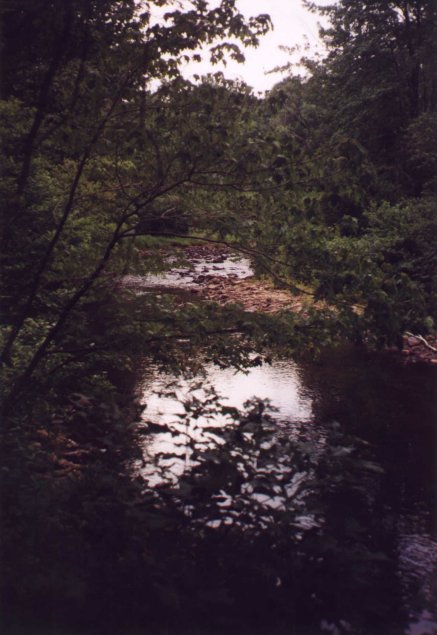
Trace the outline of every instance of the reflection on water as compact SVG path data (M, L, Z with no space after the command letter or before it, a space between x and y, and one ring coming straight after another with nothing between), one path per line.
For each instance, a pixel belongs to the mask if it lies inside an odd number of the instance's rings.
M193 260L190 265L185 267L173 268L169 271L165 271L159 274L137 275L124 275L121 281L121 285L131 288L145 291L149 290L154 291L158 288L183 290L191 288L199 276L205 275L219 277L232 277L242 279L253 276L253 271L249 259L231 256L221 258L218 262L205 262L205 260Z
M303 388L297 365L290 361L276 361L272 364L253 368L245 372L219 368L209 363L204 370L204 377L192 380L170 377L165 374L157 374L146 379L143 388L144 420L165 424L171 428L171 432L156 433L145 445L149 475L153 474L152 459L158 457L160 465L168 467L172 473L179 475L191 465L190 458L192 451L190 447L190 440L195 439L198 443L211 441L211 435L205 435L202 431L202 426L221 425L229 424L229 418L218 413L207 418L197 418L188 422L181 423L180 419L184 414L184 401L195 398L202 404L212 392L218 395L222 404L241 409L247 401L256 398L269 401L272 407L271 412L272 417L281 422L286 422L289 433L291 437L299 433L301 427L312 421L312 399L303 393ZM179 456L181 460L175 460L175 455ZM166 458L166 453L172 457Z
M326 445L327 429L335 421L341 434L353 434L366 445L339 449L337 454L352 452L358 462L369 457L379 466L370 482L372 501L368 511L347 496L334 496L328 505L324 528L341 547L363 537L376 553L383 553L386 561L372 591L367 588L362 597L348 598L347 580L334 582L320 583L329 598L326 586L338 584L332 599L340 613L348 614L353 603L364 609L371 595L373 604L381 604L380 612L393 612L393 623L404 623L388 632L397 635L435 635L437 631L437 601L436 444L436 369L421 366L402 368L393 356L345 350L329 353L317 363L297 363L290 361L276 361L270 366L257 367L244 374L208 366L194 393L200 402L206 398L205 385L209 384L233 406L241 407L246 400L254 396L269 399L276 410L273 414L279 429L294 438L308 439L323 452ZM170 386L171 396L162 395L172 378L157 375L144 379L144 420L171 424L183 410L181 402L189 396L189 381ZM146 445L149 456L175 450L178 436L167 433L155 435ZM190 430L176 423L180 434L202 439L202 419ZM183 464L174 473L181 474L190 463L190 452L183 442L179 448ZM382 625L359 631L369 635L388 633ZM334 627L328 620L320 631L332 632ZM344 629L337 632L357 632L345 622ZM319 575L322 582L325 573L322 565ZM216 425L227 423L217 418ZM361 447L366 447L366 455L362 455ZM334 563L334 572L341 564Z
M282 420L289 420L310 421L312 417L312 399L304 393L297 365L290 361L277 361L272 364L253 368L245 372L218 368L212 365L207 365L202 383L207 384L216 390L224 399L228 405L240 408L248 400L254 397L262 399L269 399L276 409L272 416ZM164 374L146 380L144 388L144 403L146 407L145 413L148 418L163 417L167 422L175 413L183 411L181 401L188 397L192 382L188 380L176 381ZM164 397L159 395L167 388L176 389L174 397Z
M402 581L402 585L405 598L414 598L414 602L409 608L410 627L408 631L409 635L421 635L428 632L435 632L436 625L435 621L436 615L424 607L434 607L437 581L437 541L432 539L425 530L420 533L408 533L413 529L408 526L408 520L417 521L417 515L411 519L404 517L400 519L398 540L399 560L399 573Z

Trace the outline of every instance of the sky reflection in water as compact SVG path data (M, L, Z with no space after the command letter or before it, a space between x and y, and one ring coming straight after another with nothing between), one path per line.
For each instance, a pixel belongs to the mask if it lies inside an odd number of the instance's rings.
M291 437L310 439L321 453L326 441L326 426L335 419L351 432L369 441L374 448L375 458L386 471L381 478L379 507L388 517L395 517L394 548L397 555L393 563L403 596L403 610L407 611L409 623L404 632L408 635L425 635L437 633L436 598L437 564L437 543L429 500L433 484L433 474L428 465L428 457L433 434L430 428L432 405L426 402L427 394L419 395L417 390L429 391L429 373L420 369L403 369L382 358L355 355L319 366L299 366L291 361L275 361L270 365L253 368L247 374L208 366L205 378L199 380L203 386L193 393L201 400L205 396L204 387L209 383L232 406L241 408L245 401L255 396L269 399L276 410L272 415ZM172 424L184 410L180 402L188 397L191 381L183 380L170 388L177 396L167 397L160 395L173 378L160 374L144 379L144 420ZM150 459L156 454L176 451L181 457L181 462L173 471L180 475L190 464L190 451L184 444L174 445L183 438L164 433L155 435L144 447ZM202 439L201 420L192 427L176 424L176 429L197 439Z

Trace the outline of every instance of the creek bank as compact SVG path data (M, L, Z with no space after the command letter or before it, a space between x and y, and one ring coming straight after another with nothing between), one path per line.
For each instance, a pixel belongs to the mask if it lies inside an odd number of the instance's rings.
M143 278L131 276L123 278L123 285L133 288L147 288L151 291L156 289L188 293L204 300L215 302L223 306L234 304L238 304L247 312L273 313L285 310L297 312L304 310L311 304L312 300L303 294L293 294L286 290L277 289L269 280L257 279L253 274L250 261L226 246L214 244L195 244L180 248L183 253L183 258L189 266L174 268L160 280L155 277ZM160 251L163 256L169 253L167 247ZM149 251L145 251L141 254L146 259L149 255Z
M240 257L231 248L218 244L193 244L178 248L182 250L184 259L188 262L188 266L177 270L179 281L171 287L205 300L215 302L222 306L237 304L248 312L275 313L281 311L290 311L304 314L309 307L315 304L310 295L294 294L287 290L275 288L271 281L255 278L246 259L242 267L236 266ZM437 334L430 335L425 338L408 332L403 338L401 354L404 364L420 362L437 366ZM164 277L161 288L166 288L168 282ZM168 247L161 250L163 255L168 254ZM392 352L398 352L398 348L392 348ZM143 251L143 257L147 257L148 253ZM229 263L235 263L234 267Z
M276 289L270 281L258 280L254 278L242 279L232 276L225 278L211 275L201 276L195 281L200 287L197 294L207 300L216 302L223 305L238 304L242 306L245 311L250 312L275 313L284 310L300 312L308 305L308 299L298 295L292 295L288 291Z
M405 363L413 363L422 362L434 365L437 365L437 335L432 335L425 338L421 336L410 334L405 334L403 338L402 353Z

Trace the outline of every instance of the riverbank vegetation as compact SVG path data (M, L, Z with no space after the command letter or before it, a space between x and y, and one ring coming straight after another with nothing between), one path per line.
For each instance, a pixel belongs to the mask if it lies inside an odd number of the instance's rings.
M298 544L319 562L322 579L332 570L321 563L330 548L316 537L325 502L308 498L307 515L314 519L303 535L299 524L305 497L292 500L266 527L261 506L252 511L241 493L239 506L246 528L198 529L208 515L216 519L220 492L237 495L244 480L263 481L245 462L235 469L235 453L248 457L255 450L254 435L274 453L291 441L265 437L270 418L257 402L242 413L232 412L234 426L221 447L200 459L200 466L186 481L153 491L137 471L141 444L135 395L136 371L140 362L179 372L197 369L206 359L220 365L247 367L267 348L302 354L344 340L373 347L399 346L406 331L426 339L435 333L437 316L437 141L436 8L431 0L360 2L345 0L323 9L331 24L322 33L328 54L322 61L303 60L305 75L289 75L262 98L241 82L228 81L219 72L190 82L181 77L181 64L206 54L214 61L243 56L239 47L255 45L271 26L267 14L245 21L232 0L224 0L215 8L196 0L187 8L162 0L138 4L133 0L35 0L31 3L10 0L2 6L0 132L2 140L1 358L2 378L2 595L9 629L32 634L44 630L52 618L57 633L107 627L106 606L112 604L111 619L139 633L158 628L162 610L172 615L166 627L175 630L178 619L195 633L191 610L204 625L212 613L218 618L210 632L236 628L264 634L269 612L275 611L277 632L286 632L292 615L300 620L321 592L303 573ZM224 242L251 259L255 272L280 289L300 290L315 299L313 307L301 315L285 310L269 315L209 302L182 302L164 294L139 295L118 286L122 274L157 272L181 255L177 245L202 240ZM370 482L375 469L364 454L355 465L334 454L315 466L306 446L286 450L293 462L270 488L289 486L304 471L320 484L328 473L345 484L340 497L348 497L364 473ZM357 538L357 551L336 554L373 573L380 554L355 526L341 529ZM390 607L378 608L369 601L364 630L390 620ZM247 623L254 597L265 603ZM357 497L372 505L371 485ZM232 565L236 553L242 557L242 574ZM304 576L299 589L295 576Z

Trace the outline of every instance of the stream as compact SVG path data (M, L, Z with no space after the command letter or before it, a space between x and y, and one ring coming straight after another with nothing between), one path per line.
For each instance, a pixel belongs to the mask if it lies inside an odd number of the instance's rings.
M268 400L273 407L271 417L282 434L311 448L315 456L335 455L340 476L352 470L355 485L362 478L369 488L366 496L371 500L366 510L343 492L335 491L325 503L323 529L326 541L336 545L340 558L330 567L316 569L318 576L330 575L332 587L321 602L327 602L326 617L320 623L320 633L372 633L351 622L351 617L370 604L375 615L392 615L391 630L373 630L384 635L435 635L437 631L437 556L436 455L437 368L423 364L403 366L398 355L391 353L376 353L344 346L325 352L315 363L278 360L242 372L206 365L203 376L192 379L181 379L149 369L144 372L138 388L142 396L144 425L150 422L168 427L149 436L144 444L144 473L152 482L160 483L155 467L159 463L170 479L177 480L196 462L192 460L193 444L188 441L205 442L201 426L225 426L230 423L219 413L187 423L184 419L184 401L193 397L205 403L212 388L226 405L242 408L246 401L254 397ZM248 262L226 259L219 263L196 261L193 267L170 272L163 277L126 279L126 283L142 292L191 288L199 274L230 275L243 278L251 274ZM368 567L369 575L355 569L353 552L357 541L370 546L374 559ZM353 458L342 464L342 453ZM355 592L348 593L348 584Z

